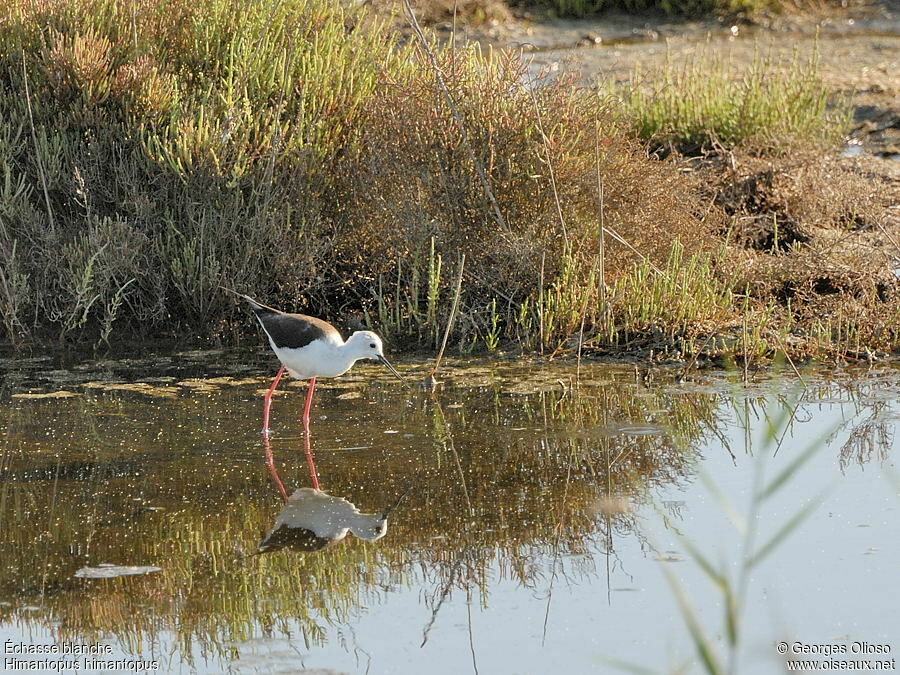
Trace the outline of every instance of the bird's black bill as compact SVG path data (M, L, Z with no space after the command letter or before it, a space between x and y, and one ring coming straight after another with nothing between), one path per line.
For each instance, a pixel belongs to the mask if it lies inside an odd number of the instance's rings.
M411 490L411 486L405 489L398 498L394 504L389 507L383 512L382 516L385 521L393 511L399 506L402 501Z
M405 379L389 362L384 356L380 355L378 358L382 364L383 364L402 382L406 385L409 386Z

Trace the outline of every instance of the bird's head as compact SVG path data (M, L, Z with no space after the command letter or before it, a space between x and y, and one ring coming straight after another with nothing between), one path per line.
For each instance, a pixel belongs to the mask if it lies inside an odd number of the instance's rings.
M352 346L354 354L360 358L379 359L384 358L383 349L383 343L380 337L372 331L358 331L353 333L347 341L348 345Z
M367 541L373 542L385 536L387 529L387 518L382 514L360 514L356 522L352 525L350 529L354 536Z
M382 513L376 514L368 514L358 513L355 523L350 527L350 531L359 538L369 541L375 541L385 536L387 529L387 525L388 519L391 514L401 503L410 490L408 486L400 495L395 502L386 508Z
M357 359L372 359L377 360L384 364L398 379L405 382L404 378L396 370L388 361L384 355L383 350L383 344L381 339L378 335L371 331L357 331L352 334L347 342Z

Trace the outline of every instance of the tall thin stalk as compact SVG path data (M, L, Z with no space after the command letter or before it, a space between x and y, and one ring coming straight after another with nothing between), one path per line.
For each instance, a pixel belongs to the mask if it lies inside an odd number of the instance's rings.
M508 232L509 228L492 190L486 173L482 164L474 153L465 125L452 97L433 53L420 27L408 0L403 0L404 8L409 22L434 71L439 86L447 102L462 137L463 144L478 174L483 190L491 205L496 220L504 232Z
M465 254L461 254L460 259L454 298L441 346L433 367L425 381L433 381L445 351L448 340L457 312L461 294L461 290L465 260Z
M30 94L28 73L26 63L24 49L22 52L22 63L25 97L30 126L30 130L35 151L35 157L42 186L43 194L47 211L49 224L51 230L55 229L54 217L49 196L49 193L46 176L43 165L42 154L38 141L34 120Z
M540 108L534 90L535 86L535 82L529 83L528 89L534 109L536 117L537 127L541 137L542 144L549 173L551 186L556 210L562 231L565 249L569 249L569 240L564 216L557 186L553 160L550 153L549 140L544 130Z

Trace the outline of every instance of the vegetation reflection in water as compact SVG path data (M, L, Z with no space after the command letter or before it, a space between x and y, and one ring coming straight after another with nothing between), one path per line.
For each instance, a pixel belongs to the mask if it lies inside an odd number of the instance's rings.
M663 383L628 368L584 367L576 387L573 367L504 366L460 367L445 390L434 395L400 391L364 371L323 388L319 418L313 420L312 447L324 491L375 513L408 492L385 537L373 545L350 538L316 553L256 553L262 537L271 528L284 504L265 462L259 427L259 380L147 381L147 389L68 386L74 397L15 400L3 410L5 433L0 494L0 595L0 622L47 627L58 640L90 641L114 635L125 652L140 653L167 631L178 636L183 660L198 652L224 658L237 658L241 641L301 631L307 646L323 644L331 626L343 624L399 587L417 587L435 617L448 594L478 592L482 605L490 605L492 574L515 580L527 588L548 588L557 577L597 576L623 537L642 537L632 507L649 499L654 489L689 482L700 443L711 435L725 436L728 381L705 377L703 385L674 383L670 375L656 375ZM290 491L310 484L299 428L299 390L292 388L274 404L273 467ZM841 452L845 461L866 461L890 444L890 430L875 411ZM103 563L159 566L162 571L142 577L78 580L75 571ZM836 384L819 381L804 394L812 401L856 395ZM744 404L754 406L771 393L771 387L744 388Z

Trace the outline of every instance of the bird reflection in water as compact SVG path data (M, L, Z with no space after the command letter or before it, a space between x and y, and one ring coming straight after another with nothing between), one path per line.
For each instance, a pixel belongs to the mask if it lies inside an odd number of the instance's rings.
M399 504L405 494L392 506L381 513L361 513L356 506L344 498L333 496L315 488L299 488L290 497L277 517L274 525L258 546L259 553L283 549L305 552L319 551L343 541L348 533L368 541L375 541L386 535L388 516Z
M289 499L286 489L278 474L274 464L274 458L270 441L267 435L263 435L263 441L266 466L283 500L287 502ZM320 487L317 472L314 462L309 435L305 436L305 455L312 485L317 491Z
M302 552L313 552L322 550L343 541L349 533L368 541L375 541L386 535L388 517L398 507L409 490L404 491L394 504L380 513L361 513L354 504L343 498L330 495L319 488L310 450L307 444L307 460L314 488L298 488L289 497L276 469L269 439L264 435L264 443L267 467L282 497L286 503L276 518L275 524L259 544L256 553L263 553L284 549Z

